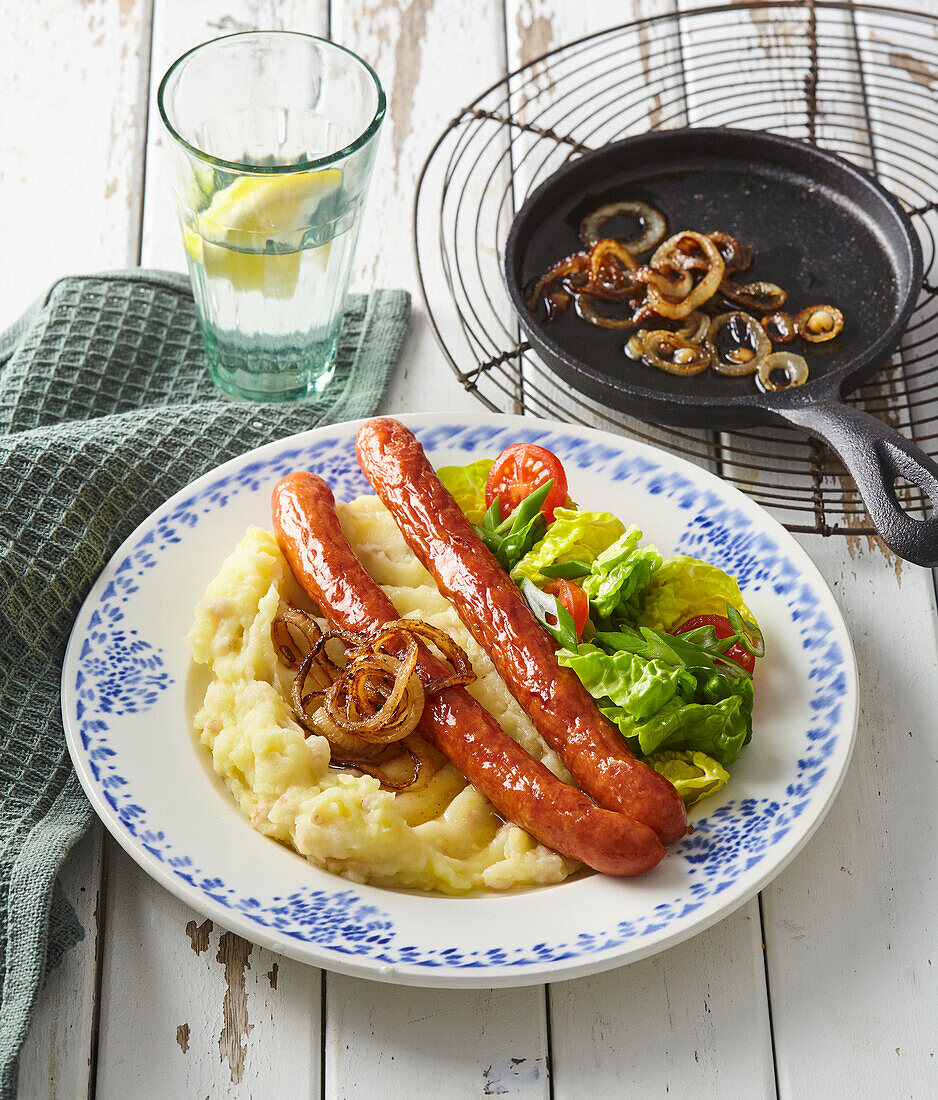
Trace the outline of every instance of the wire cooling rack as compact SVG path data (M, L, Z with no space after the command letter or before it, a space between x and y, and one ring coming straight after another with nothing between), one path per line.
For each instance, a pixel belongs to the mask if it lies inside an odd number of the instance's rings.
M439 137L420 175L414 209L417 264L424 302L439 344L463 386L494 411L526 413L626 432L708 466L773 510L791 530L854 534L873 533L856 488L834 456L820 445L781 427L721 434L655 426L598 405L559 381L538 359L517 329L502 278L503 249L513 215L529 193L568 159L614 140L650 129L719 125L769 130L813 142L873 171L909 210L922 243L926 273L918 305L899 352L890 365L850 398L909 436L933 458L938 452L938 297L938 16L861 4L809 1L802 3L735 3L631 22L562 46L510 73L463 110ZM923 505L918 487L902 485L897 490L907 509Z

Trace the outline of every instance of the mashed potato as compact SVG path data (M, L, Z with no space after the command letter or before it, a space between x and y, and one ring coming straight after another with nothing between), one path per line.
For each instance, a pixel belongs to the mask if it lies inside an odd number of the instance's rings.
M288 701L293 674L279 662L271 640L271 624L282 602L309 607L272 535L251 527L222 567L197 606L189 638L195 662L207 666L210 681L194 724L202 743L211 751L214 766L254 829L293 848L318 865L355 881L456 894L480 888L497 889L561 882L579 866L538 843L519 827L503 821L488 801L447 761L424 790L415 793L382 791L377 778L329 769L330 748L325 738L308 734L294 721ZM391 517L375 497L338 505L340 522L359 558L404 616L419 617L449 633L467 652L479 679L468 689L516 741L566 781L570 778L558 756L546 746L510 694L484 651L477 645L402 538Z

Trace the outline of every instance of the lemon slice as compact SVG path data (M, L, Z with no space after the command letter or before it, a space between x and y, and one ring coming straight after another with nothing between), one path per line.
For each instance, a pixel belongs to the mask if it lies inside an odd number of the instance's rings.
M214 186L214 170L208 166L190 163L191 173L185 184L185 201L188 208L194 211L202 211L208 206L211 200Z
M319 171L267 177L242 176L214 195L207 208L197 215L195 225L184 228L185 247L192 259L203 265L207 275L227 279L236 290L259 290L270 296L289 297L295 290L298 278L303 237L314 220L319 205L339 188L342 174L337 168ZM324 269L330 248L328 243L314 250Z
M214 195L208 207L199 217L199 231L204 238L220 245L255 252L263 250L267 241L274 240L282 248L299 247L303 234L313 221L318 207L323 200L335 193L341 181L342 172L336 168L319 171L266 177L242 176Z

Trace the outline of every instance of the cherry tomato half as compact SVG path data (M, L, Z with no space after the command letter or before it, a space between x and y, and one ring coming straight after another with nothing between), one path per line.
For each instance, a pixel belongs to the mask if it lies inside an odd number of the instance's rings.
M555 508L562 506L567 498L567 479L561 462L551 451L537 445L525 443L517 443L510 446L496 458L486 483L485 494L486 506L490 508L495 498L499 496L503 519L507 518L527 496L552 478L554 483L541 509L548 522L553 522Z
M589 615L589 603L588 598L581 586L566 579L556 578L549 582L544 588L545 592L556 597L564 608L573 617L577 640L579 641Z
M670 633L681 634L708 625L713 625L717 639L723 639L735 634L734 630L727 617L715 615L701 615L689 619ZM755 661L755 656L737 642L723 655L728 659L733 660L740 665L751 675L754 671Z

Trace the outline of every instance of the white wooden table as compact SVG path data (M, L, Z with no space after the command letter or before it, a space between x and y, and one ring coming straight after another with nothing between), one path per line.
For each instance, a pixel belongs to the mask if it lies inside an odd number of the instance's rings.
M150 880L96 826L75 852L62 877L87 933L48 983L21 1062L22 1097L388 1097L429 1098L511 1094L533 1097L916 1097L938 1097L935 1049L938 1000L936 843L938 839L938 651L933 576L886 554L872 539L803 537L803 543L834 588L855 641L861 677L861 719L857 749L839 800L806 850L763 894L708 932L651 960L593 978L513 991L444 991L393 987L320 972L260 949L203 919ZM0 103L0 180L6 249L0 272L0 329L58 275L140 264L182 269L182 255L162 164L154 91L167 65L187 47L218 34L257 27L282 27L333 36L371 61L389 90L389 109L354 281L360 286L416 286L410 243L410 211L416 174L436 134L466 102L509 69L562 42L632 16L670 10L674 0L614 4L596 0L157 0L0 0ZM479 406L453 380L418 309L385 407L394 410L474 410Z

